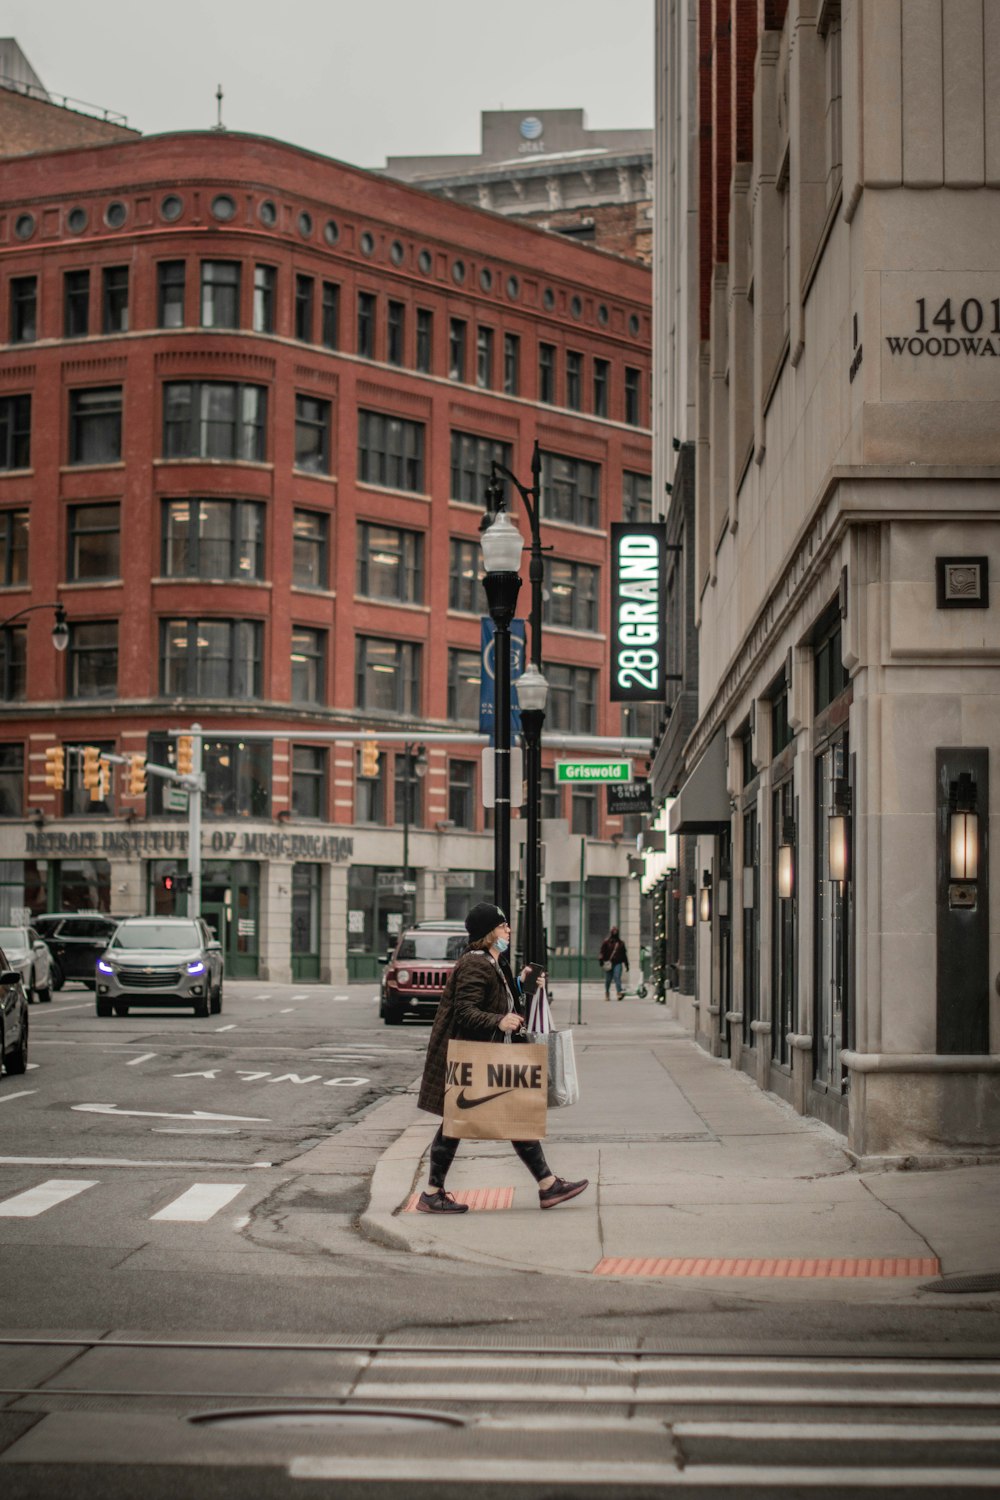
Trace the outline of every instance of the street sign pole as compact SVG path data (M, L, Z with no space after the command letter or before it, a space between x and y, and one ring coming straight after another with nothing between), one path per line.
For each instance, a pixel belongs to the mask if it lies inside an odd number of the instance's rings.
M191 728L192 744L192 764L193 784L189 785L188 806L188 867L190 882L188 897L188 916L193 919L201 916L201 880L202 876L201 835L203 783L202 767L203 763L203 742L200 724L193 724Z
M582 1024L582 992L585 940L585 864L586 838L581 835L580 847L578 960L577 1011L577 1025Z

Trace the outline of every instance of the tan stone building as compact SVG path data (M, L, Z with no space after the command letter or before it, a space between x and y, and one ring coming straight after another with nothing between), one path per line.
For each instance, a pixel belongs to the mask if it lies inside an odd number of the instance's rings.
M975 0L657 0L654 482L680 553L671 615L680 670L697 682L696 707L669 711L658 737L653 780L679 842L662 909L677 988L667 993L700 1041L767 1088L840 1129L859 1159L952 1157L1000 1150L1000 891L990 880L991 787L1000 719L1000 101L990 84L1000 52L1000 3Z

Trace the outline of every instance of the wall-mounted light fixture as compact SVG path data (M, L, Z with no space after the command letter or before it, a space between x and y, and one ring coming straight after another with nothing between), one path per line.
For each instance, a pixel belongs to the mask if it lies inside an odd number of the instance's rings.
M790 818L784 818L782 825L782 831L777 853L777 889L779 898L783 900L791 899L794 894L794 862L795 822Z
M711 922L712 916L712 878L710 869L703 872L703 883L700 891L699 902L699 917L702 922Z
M851 804L851 791L848 782L842 778L836 778L832 784L831 812L828 818L828 855L829 879L842 883L850 878L850 840L849 836Z
M692 929L695 925L695 898L693 893L687 895L685 899L685 926Z
M956 781L950 783L950 809L949 832L950 880L960 882L975 882L978 878L979 850L979 824L976 785L970 773L962 772Z

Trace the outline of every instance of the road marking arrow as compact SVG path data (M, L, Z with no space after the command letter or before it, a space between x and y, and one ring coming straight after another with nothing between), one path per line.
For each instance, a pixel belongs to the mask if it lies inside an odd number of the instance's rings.
M116 1104L89 1103L70 1107L75 1111L120 1116L124 1115L187 1120L236 1121L250 1123L270 1123L269 1119L264 1117L247 1117L198 1111L183 1113L170 1113L125 1109L119 1108Z

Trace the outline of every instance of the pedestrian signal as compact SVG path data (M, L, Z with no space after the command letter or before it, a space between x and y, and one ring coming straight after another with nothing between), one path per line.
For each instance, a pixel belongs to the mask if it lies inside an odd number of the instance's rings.
M173 874L167 873L162 878L163 888L166 892L180 894L189 892L192 888L192 876L188 874Z
M139 754L135 754L130 757L129 768L128 789L129 795L135 797L142 796L146 791L146 756Z
M100 777L100 770L101 762L99 749L94 746L84 746L82 750L82 779L84 787L92 791L98 784Z
M177 770L180 774L189 775L193 773L193 737L189 735L180 735L177 740L177 758L176 762Z
M376 778L379 773L379 754L377 742L373 739L362 741L361 752L361 768L360 773L363 778Z
M45 753L45 785L56 790L62 789L65 785L65 752L62 746L52 746Z

